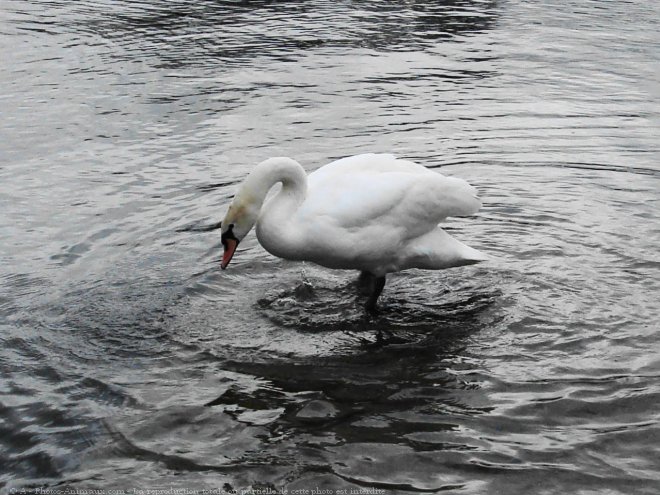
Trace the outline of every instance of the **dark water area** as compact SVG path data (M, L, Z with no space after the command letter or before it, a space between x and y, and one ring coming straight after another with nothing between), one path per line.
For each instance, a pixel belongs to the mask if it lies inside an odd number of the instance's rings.
M660 3L647 1L491 0L332 2L37 1L4 0L0 7L0 480L4 492L22 488L129 490L135 489L376 489L391 493L447 492L466 494L656 494L660 488L660 208ZM229 270L221 272L219 222L238 183L256 163L270 156L291 156L310 171L336 158L369 151L390 152L467 180L479 189L485 206L476 216L447 223L454 236L496 259L484 264L438 272L408 271L390 276L378 318L365 320L353 286L355 274L275 259L249 235Z

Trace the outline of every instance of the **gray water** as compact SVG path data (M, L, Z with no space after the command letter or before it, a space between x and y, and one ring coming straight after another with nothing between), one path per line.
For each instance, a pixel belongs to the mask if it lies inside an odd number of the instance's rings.
M243 2L199 1L3 1L0 5L0 262L0 487L121 490L185 488L191 490L382 490L393 493L449 491L464 494L652 494L660 487L660 328L660 211L660 3L649 1L516 0ZM356 274L275 259L247 237L227 272L218 269L222 249L218 224L237 184L256 163L270 156L292 156L311 171L336 158L369 151L392 152L477 186L485 204L479 215L447 223L452 235L496 258L490 263L438 272L409 271L390 276L378 318L365 319L353 285Z

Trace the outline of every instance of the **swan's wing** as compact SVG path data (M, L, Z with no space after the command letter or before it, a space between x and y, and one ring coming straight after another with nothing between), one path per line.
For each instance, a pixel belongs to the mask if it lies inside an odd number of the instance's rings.
M359 155L332 163L309 175L308 196L299 211L301 221L306 222L326 221L338 228L352 231L377 226L383 229L395 228L408 238L427 232L448 216L460 216L474 214L482 204L476 194L476 189L463 180L444 176L412 162L397 159L390 155Z

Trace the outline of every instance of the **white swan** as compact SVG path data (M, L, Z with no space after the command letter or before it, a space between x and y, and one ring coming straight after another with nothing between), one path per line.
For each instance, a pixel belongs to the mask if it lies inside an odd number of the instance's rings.
M290 260L310 261L329 268L361 270L360 281L370 284L370 296L365 307L373 311L384 285L386 274L410 268L441 269L476 263L488 259L486 255L459 242L439 227L439 222L450 216L464 216L476 213L481 205L474 188L462 179L446 177L410 161L398 159L388 154L362 154L335 161L308 175L300 164L289 158L270 158L258 164L239 188L222 223L222 243L225 249L220 268L225 269L231 260L238 245L256 223L256 234L261 245L273 255ZM277 182L282 184L281 190L263 205L269 191Z

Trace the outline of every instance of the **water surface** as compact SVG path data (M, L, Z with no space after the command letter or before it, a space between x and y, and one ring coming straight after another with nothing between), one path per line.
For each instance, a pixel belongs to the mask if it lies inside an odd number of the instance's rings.
M0 5L2 65L0 76L0 262L0 484L6 488L33 487L129 490L133 488L246 489L383 489L389 492L652 494L660 483L659 377L660 111L660 9L655 2L538 1L350 2L91 1L81 2L7 0ZM221 248L217 224L242 177L258 162L270 156L290 155L311 171L333 159L367 151L390 152L471 182L479 189L485 205L477 216L446 224L457 238L495 257L490 263L439 272L409 271L390 276L379 318L365 321L353 284L355 274L274 259L250 235L226 272L218 270Z

